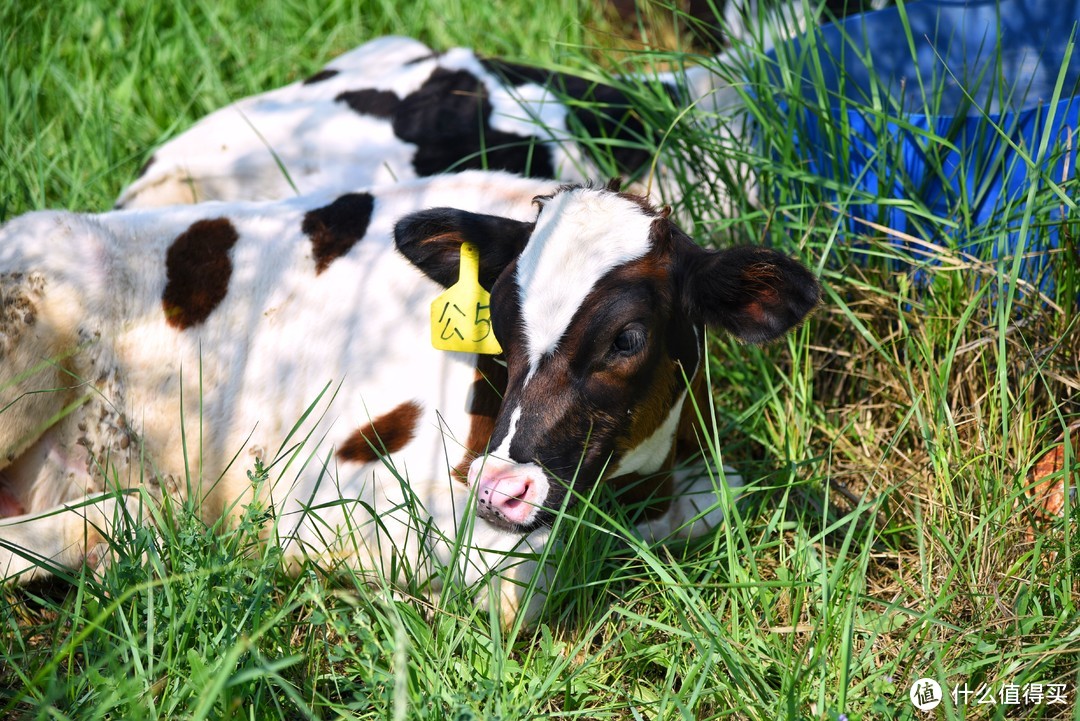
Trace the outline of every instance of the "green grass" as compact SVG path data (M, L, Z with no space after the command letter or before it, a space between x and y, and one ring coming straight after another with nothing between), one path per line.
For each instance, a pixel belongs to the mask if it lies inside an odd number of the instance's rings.
M752 46L739 50L751 71L746 98L765 142L755 147L726 140L644 90L642 113L686 163L740 161L761 175L756 197L737 182L732 217L721 213L717 188L695 187L675 213L705 243L761 241L796 252L820 271L828 293L820 312L786 341L762 349L711 338L708 468L731 462L752 483L731 524L685 549L651 548L632 540L627 521L609 502L590 504L561 521L558 579L539 626L505 630L451 587L436 613L417 595L342 573L283 573L276 551L255 542L263 512L251 507L235 531L206 530L185 507L157 533L132 528L104 576L0 591L0 717L54 719L156 718L587 719L921 719L906 698L913 680L931 675L944 685L1066 684L1067 705L938 707L935 718L1080 718L1080 593L1076 505L1066 502L1064 516L1032 522L1029 472L1077 414L1080 345L1071 260L1060 252L1055 306L1019 292L1013 259L991 260L991 249L1005 235L1002 224L969 228L978 257L965 257L941 238L968 213L963 199L943 218L905 199L933 247L913 283L909 256L882 227L866 226L853 238L844 212L862 198L848 177L813 177L792 138L799 92L762 93L761 50ZM676 35L656 8L634 44L652 52L627 54L624 28L613 27L591 3L534 2L502 7L460 0L259 3L169 2L99 4L67 0L0 6L0 220L38 207L105 210L158 144L224 103L307 76L335 55L381 33L409 34L440 48L463 45L521 60L590 70L682 58L666 52ZM1010 211L1034 250L1054 226L1074 254L1077 216L1045 182ZM826 131L839 168L845 165L844 119L835 117ZM866 111L880 123L893 116L886 104ZM1076 182L1059 185L1065 198L1076 197Z

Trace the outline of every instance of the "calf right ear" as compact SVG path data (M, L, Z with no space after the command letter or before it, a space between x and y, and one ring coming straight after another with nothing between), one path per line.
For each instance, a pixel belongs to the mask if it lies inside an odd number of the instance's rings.
M447 288L458 280L461 244L467 242L477 245L480 257L479 282L488 291L505 268L517 258L530 238L535 224L496 216L473 213L450 208L435 208L411 214L398 221L394 230L395 243L398 250L427 276Z
M739 247L716 251L709 251L693 246L684 256L681 264L683 301L691 316L707 324L724 329L744 342L763 343L776 339L801 322L821 301L821 287L812 273L799 262L770 249L755 247Z

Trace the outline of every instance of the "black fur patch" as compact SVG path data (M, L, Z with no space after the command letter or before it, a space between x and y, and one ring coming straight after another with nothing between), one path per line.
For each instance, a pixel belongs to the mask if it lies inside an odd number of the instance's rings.
M696 320L726 330L744 342L763 343L776 339L800 323L821 301L822 289L814 275L801 263L770 249L758 247L735 247L717 251L708 251L695 246L688 239L680 243L683 256L677 261L682 280L683 305Z
M167 323L176 329L183 330L204 322L227 295L232 266L229 254L238 239L238 234L232 223L225 217L195 222L170 245L166 258L167 283L162 296L162 303Z
M146 161L140 169L137 174L136 179L143 177L147 172L156 159L155 155L152 154Z
M498 131L491 127L492 107L485 86L477 77L465 71L452 71L438 67L419 89L402 100L393 117L393 129L396 137L418 146L413 162L417 175L428 176L452 170L477 169L504 170L534 177L553 177L554 171L550 151L534 137Z
M460 249L463 242L475 243L480 252L479 283L489 291L501 273L521 252L531 235L534 224L501 217L474 213L450 208L433 208L405 216L396 223L394 233L396 247L410 262L435 282L447 287L457 281L460 265Z
M374 197L368 193L352 193L341 196L329 205L309 212L305 215L302 225L302 231L311 238L317 274L322 273L333 261L347 253L366 234L374 207Z
M326 68L305 79L302 83L304 85L311 85L331 78L339 74L338 70Z
M360 114L393 120L395 112L401 103L401 99L394 93L390 91L382 91L369 89L342 92L334 100L345 103L354 111Z
M423 62L433 60L439 58L439 53L431 52L412 59L404 63L405 66L413 66Z
M534 84L549 88L559 97L568 100L568 126L571 131L579 131L600 143L585 146L596 155L609 155L619 172L634 176L646 167L651 157L650 149L654 144L651 133L641 119L630 97L617 88L572 75L490 58L481 61L486 70L513 87ZM675 89L665 85L664 89L673 98L676 94Z

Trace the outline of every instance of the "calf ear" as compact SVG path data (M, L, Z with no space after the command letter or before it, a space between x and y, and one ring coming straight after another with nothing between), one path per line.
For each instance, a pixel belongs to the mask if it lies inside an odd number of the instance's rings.
M394 231L396 248L413 264L434 281L448 287L457 281L460 262L460 248L463 242L470 242L478 247L480 255L479 279L482 286L489 291L500 274L522 251L532 233L534 224L496 216L472 213L450 208L435 208L408 215L397 222Z
M770 249L755 247L740 247L719 251L708 251L694 246L682 260L682 292L684 305L695 320L726 330L744 342L763 343L776 339L801 322L821 301L821 288L813 274L799 262Z

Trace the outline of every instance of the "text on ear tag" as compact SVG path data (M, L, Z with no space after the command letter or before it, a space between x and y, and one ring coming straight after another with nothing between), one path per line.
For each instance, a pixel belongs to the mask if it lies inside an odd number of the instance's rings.
M431 304L431 342L435 349L493 355L503 352L493 333L490 317L490 295L479 283L479 250L474 244L465 242L461 244L459 277L457 282L439 295Z

